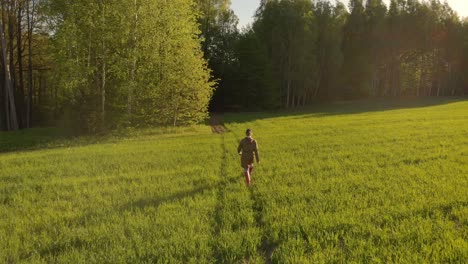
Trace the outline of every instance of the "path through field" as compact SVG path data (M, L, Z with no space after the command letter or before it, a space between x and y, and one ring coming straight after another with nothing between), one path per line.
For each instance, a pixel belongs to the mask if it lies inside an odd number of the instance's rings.
M210 117L210 124L212 132L216 134L220 134L224 133L228 131L226 127L223 124L223 119L222 114L218 113L212 113Z
M40 149L7 152L14 148L15 136L23 150L30 134L31 139L43 132L33 130L19 134L7 134L10 144L0 156L0 263L312 263L463 263L468 257L468 112L468 101L456 100L401 106L366 105L362 103L333 105L293 112L228 114L212 117L210 125L171 129L138 130L132 135L79 144L80 140L65 142ZM236 147L246 128L253 128L259 147L262 163L254 168L251 188L246 188Z

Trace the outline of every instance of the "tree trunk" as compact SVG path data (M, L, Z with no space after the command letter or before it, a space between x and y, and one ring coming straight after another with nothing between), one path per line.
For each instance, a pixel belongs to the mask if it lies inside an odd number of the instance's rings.
M420 60L420 67L421 71L420 76L419 85L416 92L416 96L419 97L420 95L420 91L422 90L423 86L423 81L425 77L425 73L424 60L424 55L423 55Z
M0 93L1 91L0 98L1 102L0 103L0 123L1 121L0 128L3 130L8 130L7 126L8 110L7 91L5 85L5 81L1 78L0 80L2 80L2 84L0 84ZM1 25L4 29L5 25L5 15L4 17L5 4L4 0L1 0L0 3L1 3L0 7L2 16L1 21ZM2 60L2 64L3 62L3 58L1 58Z
M42 103L42 99L44 95L43 92L43 83L42 79L43 79L42 73L39 73L37 79L35 87L37 87L37 91L38 91L36 98L37 104L38 102L40 106Z
M5 95L4 88L4 84L0 83L0 130L6 130L6 125L5 116L6 112L2 111L5 109L4 104L5 101L4 96Z
M0 28L0 35L2 47L2 52L4 67L6 97L7 119L7 130L17 130L19 129L16 111L16 108L14 95L14 91L11 84L10 74L7 56L6 47L5 34L4 36L3 24Z
M132 49L133 55L133 59L131 67L130 76L130 82L131 82L129 86L127 107L129 118L131 117L132 113L134 86L135 88L135 79L137 60L136 54L137 44L137 37L138 15L138 5L137 0L134 0L134 7L135 9L133 30L133 51Z
M378 68L374 63L374 65L372 75L372 92L371 96L376 97L378 93L379 74Z
M452 75L452 65L453 64L449 63L449 78L448 76L449 80L449 90L451 90L451 96L454 96L455 94L455 87Z
M101 116L102 128L106 127L105 126L105 112L106 92L106 75L107 71L106 58L106 44L104 35L105 33L103 29L102 44L102 73L101 94ZM102 6L102 21L103 25L101 26L105 27L105 22L106 24L105 17L105 5L103 1Z
M291 82L292 60L293 53L292 44L292 39L293 39L291 30L290 32L289 30L288 49L287 55L288 57L287 76L287 97L286 108L289 108L290 106L291 94Z
M440 96L441 84L441 78L442 77L438 76L437 85L437 92L436 96L438 97Z
M321 85L321 76L319 75L317 79L316 87L314 93L314 98L316 98L318 94L320 85Z
M27 111L27 127L29 128L31 127L32 119L33 89L32 90L33 84L33 80L32 57L32 36L34 16L35 0L32 0L32 10L30 10L30 1L27 1L27 12L28 34L28 88Z
M23 120L23 125L22 123L23 128L25 126L24 121L25 119L28 120L27 115L24 110L25 93L24 86L23 66L23 62L22 35L22 3L19 3L18 5L17 30L17 46L18 68L18 81L20 96L20 102L22 115L21 119ZM27 122L26 127L29 127L29 124Z
M390 97L394 95L395 84L394 83L394 60L392 55L391 63L389 69L389 86L390 84L389 91L389 95Z
M295 108L296 107L295 103L297 102L295 102L296 96L296 87L297 86L293 85L292 90L292 108Z
M55 104L54 105L54 117L57 118L59 114L58 111L58 89L57 85L52 86L54 87L54 100Z
M286 75L287 77L287 91L286 104L286 108L289 108L290 104L290 100L291 86L291 72L290 68L291 64L291 56L289 53L288 58L288 63Z
M175 109L173 119L173 126L175 127L177 126L178 116L178 111L179 110Z
M306 102L308 94L307 91L308 93L308 87L305 80L304 82L303 80L302 86L303 84L303 90L304 92L302 100L302 106L305 106L306 104Z
M401 71L400 67L400 63L399 60L396 66L396 87L397 85L396 93L397 91L396 95L397 97L401 96L401 75L400 71Z
M9 49L9 60L10 66L9 70L10 74L10 83L13 93L17 93L17 85L15 65L14 56L14 43L15 39L14 34L14 7L15 2L10 2L9 12L8 19L8 35L9 41L8 39ZM21 107L20 109L16 108L15 110L16 116L16 120L19 126L21 122ZM14 98L19 101L24 100L24 97L20 94L20 98ZM16 107L16 103L15 101L15 105Z
M105 45L105 41L103 41L103 55L102 74L101 94L101 105L102 123L103 127L105 123L105 112L106 92L106 70L107 72L106 64Z

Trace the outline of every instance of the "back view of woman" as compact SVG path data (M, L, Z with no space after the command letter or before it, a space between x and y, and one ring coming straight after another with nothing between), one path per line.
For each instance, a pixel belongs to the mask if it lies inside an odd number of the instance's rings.
M259 162L258 145L256 140L252 136L253 134L251 129L246 129L246 137L240 141L237 151L241 156L241 165L244 170L245 181L247 186L250 186L251 180L251 175L253 171L254 155L258 164Z

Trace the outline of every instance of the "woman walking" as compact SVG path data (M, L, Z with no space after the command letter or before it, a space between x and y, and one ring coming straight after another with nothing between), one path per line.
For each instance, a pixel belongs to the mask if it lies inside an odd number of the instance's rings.
M247 186L250 186L251 180L251 175L253 171L254 155L258 164L260 162L259 158L257 141L252 137L253 134L251 129L246 129L246 137L240 141L237 151L241 157L241 165L244 170L245 181Z

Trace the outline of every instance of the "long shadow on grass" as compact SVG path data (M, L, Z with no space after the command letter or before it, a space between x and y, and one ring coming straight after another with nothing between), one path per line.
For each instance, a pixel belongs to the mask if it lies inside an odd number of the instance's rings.
M220 188L221 184L207 184L206 182L200 181L195 188L187 191L178 192L168 196L162 197L158 197L147 199L140 199L130 202L119 207L109 208L85 213L77 218L68 220L69 224L84 227L85 227L90 225L107 221L106 219L115 212L121 213L142 210L146 208L157 208L161 205L169 203L173 203L197 196ZM79 237L73 237L65 242L55 243L38 251L42 257L48 256L57 256L71 248L75 248L77 249L86 246L89 241L84 241Z
M353 249L348 247L342 235L338 235L338 240L333 239L337 233L351 235L356 238L368 241L372 241L376 244L381 243L384 239L381 235L362 230L356 225L344 223L335 225L326 227L318 226L300 226L285 234L289 237L299 238L309 243L311 239L318 236L326 238L331 236L331 240L327 243L335 244L342 250L344 254L349 254ZM441 216L454 222L456 228L462 230L465 225L453 213L454 209L468 206L468 202L464 201L454 201L454 202L407 212L403 214L390 214L390 218L379 218L373 220L376 225L383 227L389 225L397 225L404 220L420 216L426 218L437 218ZM124 211L131 210L137 208L145 208L151 206L158 206L164 203L168 203L178 201L188 197L192 197L217 187L221 191L223 186L235 181L231 179L217 185L202 187L186 192L182 192L166 197L152 201L150 200L140 200L120 208ZM71 248L78 249L88 246L91 241L87 241L79 236L73 236L68 240L54 243L39 250L40 257L45 257L58 256L62 253L69 251ZM266 263L271 263L271 256L277 245L270 244L263 236L262 243L257 250L265 254ZM69 222L82 226L88 225L90 221L97 221L95 217L103 217L105 220L106 212L101 212L98 214L89 214ZM262 203L261 198L257 196L255 190L252 190L252 196L255 201L254 209L261 213L262 209ZM221 203L216 211L217 223L221 223L219 217L221 217ZM223 263L222 256L218 254L217 259L218 263ZM220 226L215 227L215 235L219 235L219 231ZM402 242L394 240L394 245ZM257 224L262 224L260 217ZM287 237L280 237L280 239L287 240ZM323 243L322 247L327 246Z
M385 238L385 234L373 232L369 230L363 229L361 225L354 223L339 223L330 226L326 225L308 225L305 222L305 226L301 224L287 231L283 230L282 235L277 239L280 241L286 241L291 238L302 239L310 245L313 239L320 238L320 245L322 249L329 247L336 247L342 250L346 257L347 262L350 254L354 249L349 247L346 243L345 236L352 237L357 240L366 241L371 241L375 245L381 245L386 239L390 240L389 244L397 245L403 242L396 237ZM456 201L431 207L427 207L417 210L410 211L400 214L378 215L377 218L372 219L373 224L381 228L388 228L388 226L395 228L401 224L413 218L417 219L420 217L424 219L447 219L453 222L456 229L461 231L466 225L463 224L461 219L454 215L454 210L468 206L468 202L464 201ZM266 250L271 250L266 252L271 254L277 245L265 244ZM420 241L408 241L405 243L425 243ZM270 263L271 258L267 259L267 263ZM439 232L444 231L440 229L435 231Z
M196 187L196 188L186 191L176 193L168 196L162 197L158 197L147 199L141 199L128 203L124 205L119 208L120 211L132 211L136 209L143 209L152 207L156 208L163 204L176 202L181 201L187 198L192 198L203 193L218 189L221 184L217 183L219 184L214 184Z
M156 208L165 203L171 203L184 200L184 199L194 197L213 190L218 189L220 184L207 185L201 186L201 183L200 186L188 191L179 192L168 196L151 199L140 199L116 208L109 208L106 210L91 212L85 214L75 219L68 221L74 225L85 227L93 223L97 223L105 220L113 211L117 211L121 214L128 211L143 210L146 208ZM62 253L67 251L71 248L80 249L78 248L86 247L89 241L84 241L81 237L73 236L72 238L64 242L53 243L47 247L39 250L39 252L42 257L51 256L58 256Z
M249 122L262 119L281 117L289 117L305 115L310 115L316 117L324 117L338 115L358 114L363 113L388 111L404 109L421 108L467 101L468 97L446 97L438 98L430 97L432 98L394 99L381 99L339 102L324 103L320 103L311 106L301 107L291 110L285 110L265 112L224 113L224 118L227 123L240 123Z
M56 128L35 128L25 130L6 132L0 131L0 154L3 153L15 152L30 151L45 149L52 149L77 146L83 146L97 144L104 142L110 141L111 136L75 136Z
M37 128L6 132L0 130L0 153L19 152L40 150L47 149L53 149L91 145L117 142L123 139L130 139L134 137L166 135L175 134L183 136L183 132L189 132L196 131L191 127L154 127L152 128L146 128L117 130L102 134L97 135L72 133L60 128Z

